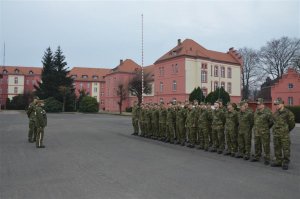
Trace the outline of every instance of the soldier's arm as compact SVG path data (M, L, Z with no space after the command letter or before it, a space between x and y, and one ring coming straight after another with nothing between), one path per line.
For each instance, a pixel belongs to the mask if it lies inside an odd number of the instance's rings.
M289 116L288 121L289 131L291 131L295 126L295 119L294 115L290 110L288 116Z

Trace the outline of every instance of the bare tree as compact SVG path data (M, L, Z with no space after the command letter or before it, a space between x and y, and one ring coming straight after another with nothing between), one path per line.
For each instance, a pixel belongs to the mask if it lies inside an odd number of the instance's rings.
M263 76L258 66L259 66L259 58L258 53L256 50L249 48L243 47L245 48L239 49L239 54L241 54L243 58L242 78L242 87L243 87L242 91L242 95L243 99L248 99L250 95L252 89L256 89Z
M142 101L142 94L150 94L152 90L150 82L151 80L151 75L148 73L144 74L144 89L142 92L142 75L140 71L136 73L134 77L130 80L129 85L129 89L130 93L134 96L137 96L138 100L138 105L140 105Z
M119 96L119 98L118 102L120 115L122 114L122 109L123 101L126 100L127 96L128 96L127 89L126 90L124 84L121 84L121 82L118 86L117 92L117 96Z
M296 38L293 39L288 37L283 37L279 39L274 39L268 42L267 43L266 45L261 48L259 54L261 64L262 62L263 69L267 74L271 75L273 79L277 78L282 76L286 69L291 66L293 61L295 58L295 56L299 55L300 47L300 39Z

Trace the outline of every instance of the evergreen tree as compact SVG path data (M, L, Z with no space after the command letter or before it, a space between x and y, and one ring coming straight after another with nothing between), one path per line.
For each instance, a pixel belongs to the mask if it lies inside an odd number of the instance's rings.
M201 91L200 87L196 87L198 88L194 88L194 90L190 93L189 100L191 102L195 100L197 100L199 102L203 102L205 100L205 96L203 94L202 89Z
M217 101L219 99L221 99L223 103L223 105L225 105L230 101L230 97L229 93L225 91L223 87L219 88L218 88L214 91L208 94L205 100L207 102L213 103Z

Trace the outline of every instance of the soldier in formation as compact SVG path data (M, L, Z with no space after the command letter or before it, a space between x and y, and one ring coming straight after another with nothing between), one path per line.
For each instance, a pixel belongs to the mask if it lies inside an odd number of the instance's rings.
M275 161L270 164L274 167L280 166L284 169L287 169L290 161L290 141L289 132L295 127L295 121L293 113L284 107L284 103L281 99L277 99L274 103L276 107L276 112L272 114L271 110L264 105L263 99L259 98L257 101L257 108L255 113L249 108L246 100L241 101L239 105L239 110L235 103L228 103L226 108L220 99L215 102L213 107L208 103L206 104L202 102L198 106L198 102L169 102L166 107L164 103L158 104L142 104L139 108L135 103L132 116L133 117L134 135L155 139L173 144L177 144L206 151L216 152L219 154L229 155L233 157L240 158L254 162L259 162L263 153L264 164L269 165L271 161L270 152L270 129L272 129L274 140ZM251 150L252 132L254 136L254 153L251 158ZM138 125L141 131L139 135Z

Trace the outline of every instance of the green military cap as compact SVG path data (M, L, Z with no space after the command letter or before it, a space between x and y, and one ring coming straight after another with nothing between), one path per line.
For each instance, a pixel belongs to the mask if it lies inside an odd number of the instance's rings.
M284 102L281 98L277 98L274 102L274 105L283 104L284 104Z
M263 98L259 98L256 100L257 104L258 105L265 103L264 102Z

